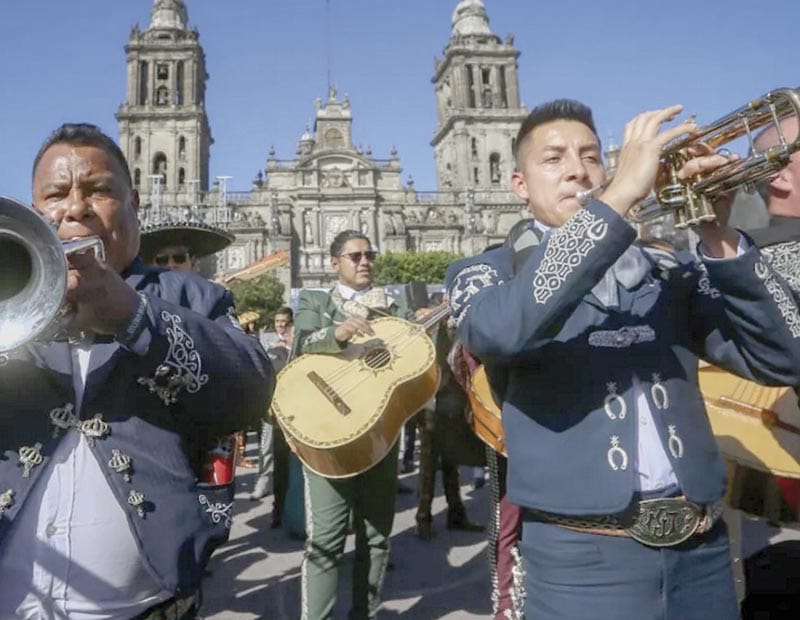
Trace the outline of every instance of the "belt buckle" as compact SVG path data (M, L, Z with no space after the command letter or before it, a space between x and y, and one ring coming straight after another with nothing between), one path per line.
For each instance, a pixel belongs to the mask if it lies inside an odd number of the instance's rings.
M640 501L638 505L638 514L633 514L633 524L626 529L632 538L648 546L659 547L674 546L686 541L697 531L704 517L704 511L702 506L681 498L659 498Z

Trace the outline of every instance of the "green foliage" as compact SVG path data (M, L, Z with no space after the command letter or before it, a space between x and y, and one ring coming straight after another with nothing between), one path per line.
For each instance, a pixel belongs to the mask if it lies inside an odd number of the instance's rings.
M443 283L448 265L461 257L461 255L442 251L435 251L431 252L413 252L389 253L379 256L376 262L376 269L375 282L379 285L394 283L406 283L412 280L416 280L430 284Z
M235 306L238 314L240 315L247 311L254 311L259 313L260 317L256 324L257 328L271 328L275 311L284 304L283 299L285 287L277 278L270 274L265 274L257 278L251 280L232 283L229 287L234 296Z

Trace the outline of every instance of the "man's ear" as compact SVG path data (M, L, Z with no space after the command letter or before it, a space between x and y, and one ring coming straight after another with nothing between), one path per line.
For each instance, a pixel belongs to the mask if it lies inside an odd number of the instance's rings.
M511 176L511 186L513 191L516 195L527 203L529 199L529 194L526 182L521 172L515 170Z
M140 200L138 190L132 189L131 203L134 211L137 213L140 205Z
M771 189L776 192L784 193L792 191L791 172L788 166L781 169L773 179L768 183Z

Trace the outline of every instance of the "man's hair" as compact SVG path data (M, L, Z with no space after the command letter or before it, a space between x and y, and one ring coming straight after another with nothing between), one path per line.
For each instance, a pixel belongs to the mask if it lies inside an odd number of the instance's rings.
M582 123L592 130L595 135L597 134L591 109L581 102L570 99L558 99L540 105L534 108L523 122L516 137L514 157L518 163L518 155L524 141L535 128L546 123L558 120L572 120Z
M331 244L330 249L330 257L338 257L340 254L342 249L347 242L354 239L364 239L372 248L370 239L365 235L359 231L353 230L344 230L336 235Z
M287 306L282 306L276 310L274 314L275 316L280 315L284 315L289 317L289 321L292 322L293 320L293 311L291 307Z
M102 132L97 126L87 123L64 123L49 135L40 148L33 162L32 178L40 161L46 151L55 144L67 144L96 147L104 151L119 163L129 187L133 186L132 180L126 159L121 150L114 140Z

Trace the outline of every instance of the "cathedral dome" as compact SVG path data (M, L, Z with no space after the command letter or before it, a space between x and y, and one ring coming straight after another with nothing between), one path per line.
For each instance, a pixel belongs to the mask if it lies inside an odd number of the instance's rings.
M150 28L157 29L173 29L182 30L186 29L188 22L188 14L183 0L155 0L151 13L151 19Z
M486 9L482 0L461 0L454 10L452 18L453 32L453 36L493 35L489 26L489 21Z

